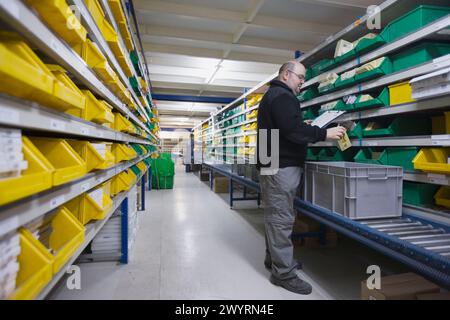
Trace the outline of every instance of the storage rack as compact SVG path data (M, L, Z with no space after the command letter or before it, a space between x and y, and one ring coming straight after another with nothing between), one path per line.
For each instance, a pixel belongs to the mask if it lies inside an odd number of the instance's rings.
M350 220L296 199L295 205L298 210L330 227L394 258L404 263L449 288L450 283L448 254L437 257L435 252L419 245L402 242L398 243L385 232L367 228L361 223ZM373 50L350 59L328 69L321 74L308 77L301 90L304 91L317 86L323 75L332 72L340 74L378 58L405 50L409 46L424 40L448 41L448 29L450 25L450 15L446 14L423 27ZM312 110L325 103L341 99L345 96L375 91L392 84L411 79L450 66L450 55L423 63L339 90L321 94L307 101L303 101L300 105L303 110ZM450 109L450 96L443 96L393 105L355 110L351 110L339 118L338 122L396 118L421 113L431 115L439 114ZM353 150L360 150L364 148L395 147L441 148L450 146L449 133L437 135L373 137L352 138ZM365 27L365 21L369 18L367 14L343 30L331 36L313 50L296 59L309 67L323 59L333 57L335 46L340 39L352 40L360 38L369 32ZM449 231L450 221L448 210L414 206L404 203L403 218L389 223L405 223L406 218L425 226L430 224L436 229ZM397 0L386 1L379 6L381 14L383 28L392 21L421 5L449 6L446 1L413 1ZM224 175L236 183L259 192L259 183L248 176L234 171L239 165L215 161L225 154L216 152L219 158L210 158L203 162L204 166L210 170L212 187L214 172ZM417 170L404 170L404 181L410 181L449 187L450 173L430 173ZM216 126L221 122L220 115L244 103L256 93L264 92L266 85L278 75L275 74L253 88L194 128L194 132L205 123L212 120ZM313 149L336 147L336 142L321 142L310 146ZM232 138L257 133L254 131L235 134L220 138ZM236 147L235 141L217 144L217 147ZM233 194L233 188L231 183L230 192L230 206L237 200ZM442 269L442 264L436 269L436 258L447 266ZM398 252L400 247L410 249L409 253ZM450 253L450 243L444 243ZM216 130L213 138L218 138ZM416 249L420 252L415 257ZM390 245L395 242L394 248Z
M0 27L18 33L29 44L39 51L40 58L44 54L47 60L64 67L73 77L77 84L87 88L98 97L104 100L112 106L113 110L121 114L139 128L132 134L115 130L114 126L108 127L67 114L48 107L43 103L32 102L0 93L0 127L6 128L19 129L27 136L35 136L106 143L135 144L126 148L131 150L136 147L134 159L118 162L106 168L88 172L80 177L57 186L53 182L50 188L9 202L0 206L0 237L15 230L36 219L64 205L71 200L101 185L112 178L125 173L132 174L144 190L146 180L151 184L150 156L155 153L159 144L159 139L156 131L152 132L138 117L142 118L148 123L155 118L157 111L154 105L144 106L132 88L129 81L93 19L83 0L67 1L67 5L75 4L81 13L81 23L88 33L89 38L97 43L101 51L131 94L134 103L138 106L137 113L133 112L117 95L113 93L93 71L64 40L55 34L28 5L18 0L0 0ZM50 281L38 289L28 287L27 298L44 299L103 226L117 208L127 202L129 192L124 189L112 198L113 204L103 219L86 224L84 231L84 240L67 260L59 271L53 274ZM107 0L99 0L98 5L106 12L106 17L117 33L121 44L125 48L124 42ZM139 61L145 83L150 87L147 66ZM124 7L124 1L120 1L128 24L132 13ZM127 264L127 249L125 245L122 254L122 262ZM136 36L132 33L131 40L138 49ZM145 193L141 192L141 204L145 204ZM145 94L139 84L140 95L145 98ZM137 77L136 71L130 62L133 75Z

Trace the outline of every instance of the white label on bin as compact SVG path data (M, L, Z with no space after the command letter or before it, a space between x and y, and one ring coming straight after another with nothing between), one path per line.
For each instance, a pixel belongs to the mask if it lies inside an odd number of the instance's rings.
M51 200L50 203L50 207L51 209L55 208L60 205L64 203L65 201L65 196L63 195L56 197Z
M65 123L61 121L55 120L51 120L50 122L50 126L52 129L64 131L66 128Z
M85 192L90 189L90 183L86 183L81 186L81 191L84 192Z
M20 123L20 117L19 112L2 107L0 107L0 118L2 122L15 123Z
M378 146L378 142L374 141L366 141L365 145L366 144L368 146Z

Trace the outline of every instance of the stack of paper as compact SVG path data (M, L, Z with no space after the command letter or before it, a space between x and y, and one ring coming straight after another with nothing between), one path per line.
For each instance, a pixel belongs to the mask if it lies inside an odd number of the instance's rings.
M337 42L337 43L334 56L335 58L343 55L347 53L353 49L354 47L352 43L342 39Z
M326 111L333 110L336 106L338 104L339 100L335 100L337 101L330 102L323 105L322 104L320 110L324 112Z
M17 274L19 270L19 265L17 259L21 251L20 244L19 234L15 232L6 235L0 238L0 300L8 298L12 294L16 287L16 282Z
M25 225L24 227L30 231L36 239L38 239L51 253L50 244L50 238L52 231L53 233L52 221L55 215L55 212L53 212L39 217Z
M11 178L20 176L21 172L22 171L27 169L28 163L24 159L22 148L22 137L21 130L13 129L0 128L0 179L5 178Z
M339 76L335 73L329 73L327 74L319 80L320 83L318 88L320 89L320 88L328 86L335 83Z
M373 33L369 33L362 37L352 43L352 44L354 48L358 45L361 40L366 39L373 39L377 37L378 35Z

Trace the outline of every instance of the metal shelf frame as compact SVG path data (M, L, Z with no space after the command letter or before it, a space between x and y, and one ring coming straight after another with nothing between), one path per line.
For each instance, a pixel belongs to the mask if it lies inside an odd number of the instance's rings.
M34 14L32 10L19 0L0 0L0 18L9 24L43 52L50 57L67 70L92 91L99 95L106 100L118 111L125 115L143 129L151 134L144 124L129 110L125 104L106 87L80 57L64 42L58 37Z
M387 147L394 146L398 147L409 146L416 146L420 147L425 146L450 146L450 135L435 135L433 136L413 136L391 137L374 138L352 139L352 147ZM310 145L310 147L332 147L336 146L336 142L327 141L325 142L320 142Z
M259 108L259 104L256 105L251 107L247 109L229 117L222 120L214 124L216 126L217 126L229 120L245 114Z
M0 207L1 211L0 220L0 235L3 235L20 227L36 218L41 216L89 190L95 187L150 156L150 153L133 160L118 164L108 169L92 172L77 180L68 183L61 186L55 187L45 191Z
M86 225L85 238L83 243L66 263L57 274L55 274L50 282L42 290L39 294L36 299L39 300L44 300L47 296L52 290L66 274L68 270L75 262L84 250L91 242L107 222L118 208L123 205L124 201L128 198L129 191L127 191L119 194L113 198L113 206L111 210L105 218L96 222L92 222ZM138 177L138 181L144 178L145 173ZM144 185L144 180L140 182Z
M82 119L44 107L32 102L25 101L12 97L0 96L0 125L10 126L17 128L62 134L79 138L136 143L156 146L153 143L146 139L135 137L128 134L116 131L92 122L86 121Z

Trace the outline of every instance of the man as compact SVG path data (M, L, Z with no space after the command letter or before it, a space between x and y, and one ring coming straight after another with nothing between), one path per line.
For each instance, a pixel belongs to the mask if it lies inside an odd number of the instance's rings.
M297 61L289 61L280 68L278 78L272 81L269 89L261 101L258 113L258 129L267 129L268 136L266 149L270 157L278 156L271 154L271 129L279 129L279 169L268 168L268 164L261 163L258 153L258 166L260 170L260 181L262 196L265 205L266 251L265 265L271 268L271 282L288 290L300 294L309 294L313 291L311 285L299 278L296 272L297 264L293 258L293 245L290 237L292 233L295 217L293 203L297 188L300 182L308 144L326 140L338 140L343 137L346 129L340 126L326 130L312 125L308 122L303 122L300 106L296 97L305 81L305 67ZM258 148L264 147L260 143L260 132L258 132Z

